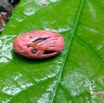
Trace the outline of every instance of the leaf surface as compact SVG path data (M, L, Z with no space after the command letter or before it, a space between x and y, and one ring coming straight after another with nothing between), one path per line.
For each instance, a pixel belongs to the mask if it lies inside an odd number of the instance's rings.
M8 24L6 26L4 31L0 37L0 102L3 103L100 103L104 102L104 54L103 56L104 50L104 21L103 4L104 4L103 0L44 0L21 0L20 4L16 8L13 12ZM33 30L40 30L42 29L47 30L51 30L59 32L63 36L65 40L65 47L63 51L57 56L52 58L41 60L31 60L23 57L13 52L12 47L13 41L15 37L25 32Z

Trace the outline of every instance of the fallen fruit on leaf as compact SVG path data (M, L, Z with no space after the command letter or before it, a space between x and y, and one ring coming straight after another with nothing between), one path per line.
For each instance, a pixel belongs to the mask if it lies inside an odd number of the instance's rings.
M20 35L14 40L13 44L13 48L15 52L26 57L34 59L38 59L50 57L54 56L60 53L64 48L64 40L62 36L56 32L43 30L36 30L38 31L33 31L25 33Z

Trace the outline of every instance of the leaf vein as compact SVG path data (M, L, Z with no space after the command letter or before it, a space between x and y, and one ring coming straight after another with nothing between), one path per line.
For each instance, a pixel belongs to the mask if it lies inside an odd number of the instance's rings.
M72 30L71 35L71 36L70 40L69 45L66 52L65 58L62 64L59 74L55 88L54 93L53 91L52 96L50 102L50 103L54 103L54 101L58 87L59 83L61 80L63 70L68 56L72 42L75 35L75 34L77 27L81 14L84 4L85 0L81 0L81 2L80 2L77 14L75 21L75 23Z
M41 81L36 84L34 84L24 89L23 89L18 93L12 96L10 95L12 97L8 103L10 103L16 98L23 93L27 94L24 92L26 92L31 89L32 89L36 86L39 86L37 85L44 83L42 82L46 82L55 78L56 77L51 77L53 78L49 78L43 81ZM28 96L27 99L29 99ZM6 95L7 95L7 94L6 93ZM9 96L9 95L8 94L8 96Z
M60 85L65 92L70 96L71 96L72 100L73 98L74 103L79 103L76 98L77 97L72 96L70 90L69 92L69 88L68 90L66 86L65 88L65 84L64 86L61 82Z
M104 65L104 63L100 57L98 55L93 49L90 49L92 48L88 45L82 40L77 36L75 36L76 40L82 44L82 46L83 44L85 48L86 47L90 52L90 53L94 55L94 58L95 56L97 60L103 65Z
M88 1L94 3L99 9L103 11L104 9L104 7L101 7L103 6L99 4L99 2L92 0L90 1Z

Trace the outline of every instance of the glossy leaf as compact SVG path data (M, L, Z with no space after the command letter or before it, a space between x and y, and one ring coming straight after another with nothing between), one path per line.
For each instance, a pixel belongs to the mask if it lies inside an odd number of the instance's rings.
M103 103L104 101L104 54L103 56L104 50L104 15L103 4L104 4L103 0L21 0L20 4L16 8L13 13L4 31L0 36L0 102L3 103ZM40 29L57 31L64 37L65 41L65 46L64 50L57 56L52 58L40 60L31 60L23 57L13 52L12 45L14 38L18 35L28 31L35 30L40 30Z

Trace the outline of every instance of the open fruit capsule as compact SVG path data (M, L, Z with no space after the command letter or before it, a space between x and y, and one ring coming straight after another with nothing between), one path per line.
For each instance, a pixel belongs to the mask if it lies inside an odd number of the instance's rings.
M14 40L13 44L13 48L15 52L26 57L34 59L38 59L50 57L54 56L61 52L64 48L64 41L63 37L59 34L55 32L43 30L36 30L38 31L33 31L25 33L20 35Z

